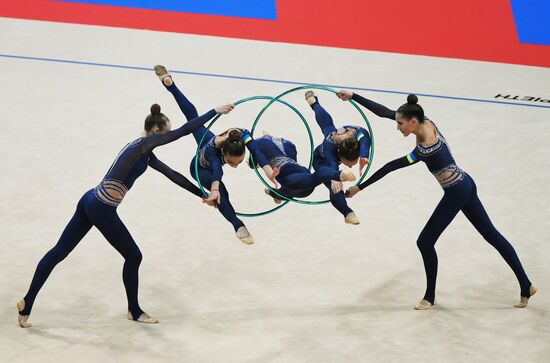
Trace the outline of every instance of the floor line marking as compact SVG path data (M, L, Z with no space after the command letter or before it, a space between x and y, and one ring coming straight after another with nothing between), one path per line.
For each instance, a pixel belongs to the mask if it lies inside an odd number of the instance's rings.
M380 93L400 94L405 95L413 93L418 96L434 98L446 99L463 101L488 103L527 107L546 108L550 108L550 106L532 104L509 102L493 100L472 98L431 94L379 89L338 85L302 82L264 78L209 73L185 71L170 70L171 73L178 74L182 74L198 76L213 77L233 79L295 85L310 85L334 88L356 90ZM0 54L0 57L16 59L42 61L63 63L83 65L116 68L145 71L152 71L152 68L144 67L91 62L61 59L23 56L7 54Z

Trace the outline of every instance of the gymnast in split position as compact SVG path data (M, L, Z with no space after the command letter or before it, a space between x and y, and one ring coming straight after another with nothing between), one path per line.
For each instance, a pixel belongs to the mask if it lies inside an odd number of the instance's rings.
M513 247L499 232L493 225L478 196L476 184L468 174L457 166L447 142L433 121L425 117L423 108L418 104L418 98L412 94L407 97L407 102L394 111L350 91L339 91L337 95L343 100L353 99L378 116L397 121L397 129L406 137L413 133L416 138L416 146L410 154L387 163L363 183L348 190L345 195L352 197L361 190L379 180L392 171L423 161L435 177L443 189L444 195L416 241L423 259L427 281L427 285L424 297L415 305L416 310L427 310L435 303L435 292L438 262L435 245L439 237L460 210L489 244L496 249L512 269L520 285L520 301L513 306L524 309L528 304L529 298L538 291L527 276Z
M315 170L323 167L327 167L333 170L338 170L341 163L350 168L359 163L361 175L364 167L369 163L370 149L372 142L370 135L363 127L347 125L337 129L330 114L321 106L313 91L306 91L305 98L307 102L314 111L316 120L324 137L323 142L315 148L314 153L313 166ZM329 191L330 202L344 217L345 222L349 224L360 224L359 219L353 211L347 204L343 189L343 184L338 181L324 182Z
M204 135L204 141L199 152L199 159L198 176L203 187L210 191L209 195L205 202L214 202L218 209L227 221L231 223L238 239L247 244L254 244L254 239L244 224L238 217L229 199L228 190L222 181L223 171L222 167L227 164L235 168L245 159L245 147L262 163L264 171L269 179L273 179L272 170L262 154L255 147L255 141L246 129L236 128L229 129L218 135L212 133L203 126L193 130L193 135L198 145ZM172 94L185 117L190 121L197 117L198 113L195 107L176 86L171 75L164 66L157 64L154 68L156 74L168 91ZM197 180L195 165L195 157L193 157L190 166L191 175Z
M157 147L172 142L198 129L217 114L225 114L233 110L233 105L229 104L216 108L172 131L170 120L162 113L159 104L153 104L145 121L145 135L129 143L120 151L107 173L98 186L85 193L77 204L76 211L66 227L57 243L39 262L27 294L17 304L19 325L24 328L32 327L28 321L36 296L57 264L63 260L77 245L94 225L125 260L122 274L128 302L127 319L151 324L159 322L142 310L138 302L138 271L142 258L140 250L117 213L117 208L138 177L143 174L149 166L163 174L171 181L197 196L202 198L202 192L186 178L169 167L157 158L152 151ZM212 206L213 201L205 201Z
M297 162L297 151L295 145L289 140L282 138L269 135L265 135L255 140L256 144L255 150L251 153L254 158L255 165L250 164L251 167L257 167L258 163L265 170L266 166L270 166L272 171L272 181L276 181L281 186L275 189L276 193L269 189L266 189L266 193L272 197L277 204L281 203L281 198L278 194L288 198L292 197L301 198L309 196L318 185L335 181L339 183L355 180L355 175L350 171L342 171L324 166L319 168L312 173L308 169Z

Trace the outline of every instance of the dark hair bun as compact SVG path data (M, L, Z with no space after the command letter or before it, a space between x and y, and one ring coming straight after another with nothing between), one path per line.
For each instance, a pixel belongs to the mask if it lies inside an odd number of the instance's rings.
M352 137L353 138L348 138L344 139L341 143L341 147L345 149L351 150L352 149L357 149L359 148L359 144L356 139Z
M161 109L160 105L159 105L155 103L150 107L150 111L152 115L159 115L161 113Z
M417 104L418 102L418 98L417 96L413 94L409 94L407 98L407 103L410 104Z
M241 136L241 131L236 129L234 129L230 131L228 135L228 138L230 142L240 140Z

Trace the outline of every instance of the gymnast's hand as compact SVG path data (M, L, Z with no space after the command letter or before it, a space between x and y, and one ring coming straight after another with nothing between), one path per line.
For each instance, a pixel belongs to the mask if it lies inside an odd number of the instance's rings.
M228 104L220 106L215 108L216 113L221 114L226 114L233 110L235 106L231 103L228 103Z
M336 194L344 190L343 183L339 181L336 181L332 180L331 183L331 191L335 194Z
M210 200L203 198L202 201L203 203L209 205L207 206L211 206L217 209L218 207L218 205L216 201L214 200Z
M362 157L359 162L360 172L361 176L363 173L363 168L369 164L370 160L368 158Z
M357 186L351 186L345 193L345 197L347 198L351 198L360 191L362 190Z
M211 189L210 193L208 198L204 199L203 202L209 205L211 205L215 204L219 205L220 203L221 196L218 189Z
M276 188L277 186L278 188L278 183L276 179L280 172L280 167L276 167L272 169L272 171L271 175L269 179L272 181Z
M347 101L352 98L353 94L353 92L345 90L341 90L336 93L337 97L344 101Z

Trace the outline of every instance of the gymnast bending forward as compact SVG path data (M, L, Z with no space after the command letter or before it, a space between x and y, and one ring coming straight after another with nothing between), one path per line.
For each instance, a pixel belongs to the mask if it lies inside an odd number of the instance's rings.
M149 166L163 174L171 181L197 196L202 198L202 192L186 178L166 165L154 155L153 150L157 147L174 141L194 131L218 114L227 113L234 108L232 104L218 107L172 131L170 120L162 113L159 104L153 104L145 121L145 135L127 144L119 153L107 173L98 186L86 192L78 202L76 210L57 243L39 262L27 294L17 304L19 325L24 328L32 327L28 320L37 295L55 266L65 258L77 245L94 225L114 248L122 255L125 260L122 273L128 304L127 319L151 324L159 322L142 310L138 302L138 270L143 257L140 250L117 213L117 208L138 177L143 174ZM212 206L213 201L205 201Z
M416 310L427 310L435 303L435 292L438 262L435 245L439 237L455 217L459 211L463 213L485 240L497 250L511 268L519 282L520 288L520 301L513 306L520 308L526 307L530 297L537 292L525 272L517 254L512 246L493 225L478 196L476 184L468 174L457 166L447 142L433 121L424 116L424 111L418 103L418 98L414 95L409 95L405 103L396 112L347 90L338 92L340 99L347 100L351 98L378 116L397 121L397 129L406 137L413 133L416 137L416 146L410 154L387 163L362 184L351 188L345 193L351 197L366 187L379 180L390 172L423 161L435 177L443 189L444 195L416 241L422 256L426 273L427 285L424 297L415 305Z

